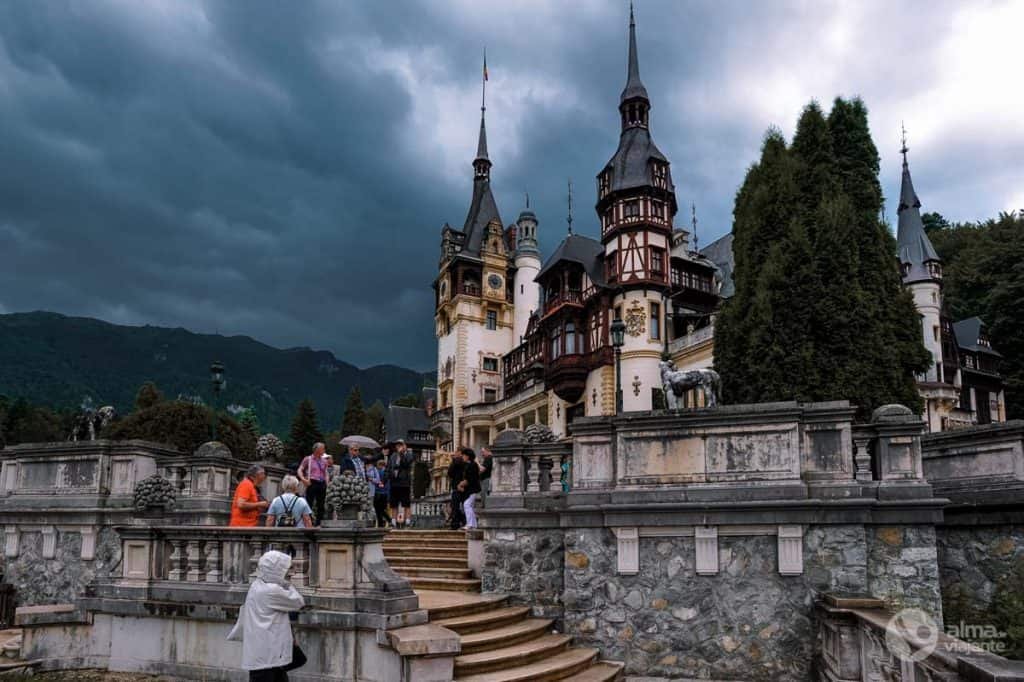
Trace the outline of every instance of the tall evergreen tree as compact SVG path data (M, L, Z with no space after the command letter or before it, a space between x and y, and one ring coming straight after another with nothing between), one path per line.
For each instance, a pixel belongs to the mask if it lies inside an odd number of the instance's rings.
M143 410L153 406L163 401L164 397L157 387L155 383L151 381L147 381L141 385L136 394L134 405L135 411Z
M304 456L310 453L314 444L323 441L323 435L319 428L316 409L313 401L307 398L300 402L291 426L289 441L289 445L293 456Z
M384 438L383 432L384 418L386 409L381 401L377 399L365 412L364 424L360 433L379 442Z
M255 440L261 436L261 425L257 414L254 408L250 406L239 413L237 419L242 428L249 432Z
M366 422L366 416L359 387L355 385L351 390L347 398L342 421L341 430L341 436L344 437L351 435L361 435L364 429Z
M880 404L896 401L921 410L914 375L926 368L929 360L921 340L917 314L909 295L902 288L895 256L894 239L881 219L882 196L878 178L878 154L869 134L866 109L860 100L836 100L827 119L814 101L803 110L791 148L774 129L767 134L759 163L751 167L737 196L734 215L735 296L724 304L716 325L715 363L722 377L724 399L733 402L791 399L802 400L851 399L863 420Z

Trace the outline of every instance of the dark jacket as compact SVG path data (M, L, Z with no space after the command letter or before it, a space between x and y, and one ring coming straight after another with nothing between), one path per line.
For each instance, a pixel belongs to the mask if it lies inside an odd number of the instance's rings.
M466 462L463 472L464 480L467 482L464 491L465 496L481 493L480 470L475 461Z
M454 491L458 485L463 479L464 469L465 463L460 459L457 460L453 458L453 460L449 466L447 473L451 489Z
M490 478L493 470L493 455L491 456L485 456L483 459L483 469L480 475L480 481L486 480Z
M396 452L391 454L389 457L388 467L391 474L391 486L401 488L407 488L412 486L412 471L416 456L412 451L407 449L404 455Z

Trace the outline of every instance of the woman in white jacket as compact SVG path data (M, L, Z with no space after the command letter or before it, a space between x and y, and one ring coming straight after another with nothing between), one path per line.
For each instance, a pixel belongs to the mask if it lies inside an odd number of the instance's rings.
M294 644L289 615L304 607L304 598L284 579L292 561L287 554L276 551L268 551L259 558L256 578L251 585L235 626L228 635L229 640L242 641L242 668L250 671L249 682L287 682L287 670L298 668L305 663L306 659L301 650Z

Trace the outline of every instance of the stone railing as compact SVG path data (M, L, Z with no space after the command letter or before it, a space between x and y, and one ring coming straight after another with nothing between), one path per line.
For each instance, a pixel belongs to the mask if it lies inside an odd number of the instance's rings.
M294 559L287 579L303 596L305 604L292 625L297 640L310 657L300 677L311 682L352 678L372 682L451 680L454 658L460 648L457 634L430 623L408 581L392 572L383 554L382 542L386 531L362 527L356 522L337 521L316 529L241 528L169 525L119 527L122 561L117 576L94 580L72 613L48 618L28 615L18 623L25 629L22 657L41 660L44 668L73 669L85 667L119 671L144 671L187 679L235 679L231 670L241 667L241 646L225 639L256 575L259 557L271 548L290 554ZM153 646L153 642L170 642L171 654L164 645ZM358 652L343 656L331 652Z
M874 682L884 680L907 682L942 680L949 682L1024 682L1024 662L1014 662L946 634L931 618L919 610L906 610L895 613L884 608L883 601L866 597L827 594L818 605L819 649L818 655L819 681L824 682Z
M450 493L442 493L422 497L413 501L412 506L413 517L416 528L439 528L444 527L447 516L447 506L450 502Z
M699 344L712 339L714 332L714 325L709 325L696 329L693 333L684 335L670 341L669 344L669 353L673 354L679 351Z
M1024 500L1024 420L1006 422L926 435L922 439L922 450L924 474L936 491L957 503L980 504Z
M572 444L568 442L558 442L541 444L527 444L494 447L494 470L492 476L491 496L498 498L502 497L560 493L565 491L565 487L572 479L572 467L573 457Z

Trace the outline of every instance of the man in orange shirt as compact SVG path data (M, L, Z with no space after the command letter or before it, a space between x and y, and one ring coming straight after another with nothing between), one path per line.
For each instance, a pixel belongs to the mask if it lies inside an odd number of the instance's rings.
M269 506L269 502L263 498L258 489L267 476L262 465L254 464L247 470L246 475L236 488L231 507L230 527L257 527L260 513L266 511Z

